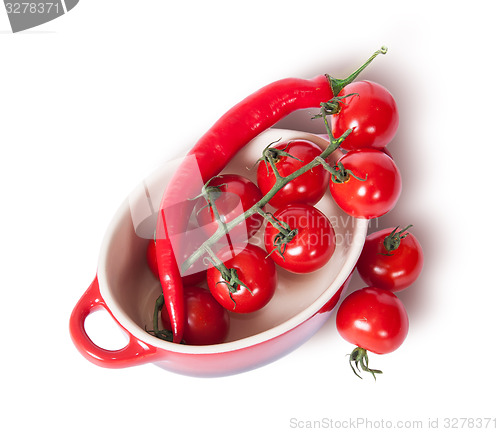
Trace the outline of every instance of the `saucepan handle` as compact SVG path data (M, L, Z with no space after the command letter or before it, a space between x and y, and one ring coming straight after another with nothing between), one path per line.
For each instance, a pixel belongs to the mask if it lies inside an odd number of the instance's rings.
M70 319L70 335L76 347L85 358L91 362L102 367L113 368L123 368L152 362L157 354L157 348L149 345L138 339L125 329L120 324L113 315L103 299L99 289L99 284L96 276L94 280L73 309ZM92 341L86 331L84 326L87 316L91 313L102 308L106 310L123 330L128 335L129 341L125 347L118 350L109 350L101 348Z

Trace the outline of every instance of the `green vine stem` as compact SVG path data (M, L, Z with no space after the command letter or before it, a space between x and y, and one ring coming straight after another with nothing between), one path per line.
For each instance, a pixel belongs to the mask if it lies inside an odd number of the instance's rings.
M274 185L267 194L250 208L226 224L219 224L218 228L214 234L208 239L195 251L185 260L181 266L181 274L193 265L200 258L229 231L241 223L254 214L260 212L263 207L271 200L274 195L288 183L313 168L321 164L317 157L310 162L286 177L277 177ZM339 138L331 140L329 145L318 157L325 161L341 144L352 131L352 129L347 129Z
M198 211L200 211L208 207L210 208L217 223L219 227L224 228L226 234L228 234L225 223L221 220L220 214L215 204L216 199L219 198L222 193L220 187L226 184L223 184L215 186L211 186L210 184L213 179L221 177L218 175L211 178L202 188L201 194L192 199L194 200L198 199L202 197L205 199L207 204Z
M258 159L255 165L262 161L267 161L271 167L276 177L276 178L281 177L275 165L278 160L283 157L289 157L298 161L303 162L303 161L290 154L285 151L289 144L289 142L284 150L279 149L271 147L274 144L278 143L280 140L272 142L264 149L262 157ZM266 165L267 174L269 174L269 168L267 164ZM321 116L322 114L317 115Z
M276 219L272 213L263 211L262 208L258 208L257 213L259 214L265 219L275 228L282 234L284 235L288 235L291 231L289 226L285 223Z

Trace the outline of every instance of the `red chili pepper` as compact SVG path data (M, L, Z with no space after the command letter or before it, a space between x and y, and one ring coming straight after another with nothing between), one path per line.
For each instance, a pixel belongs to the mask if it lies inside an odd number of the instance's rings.
M191 156L195 157L204 183L220 172L237 152L256 136L270 127L290 113L299 109L312 108L319 108L321 103L328 101L357 76L378 53L385 53L384 49L377 52L359 69L345 80L334 80L325 74L309 80L292 78L280 80L266 86L249 96L229 110L202 136L185 158L171 180L164 193L161 203L156 229L156 245L159 274L166 308L169 314L173 333L173 341L178 343L182 340L184 319L184 311L183 288L179 268L182 263L177 263L168 233L179 233L186 228L191 204L188 200L199 194L198 185L193 180L193 165ZM172 207L172 203L183 203Z

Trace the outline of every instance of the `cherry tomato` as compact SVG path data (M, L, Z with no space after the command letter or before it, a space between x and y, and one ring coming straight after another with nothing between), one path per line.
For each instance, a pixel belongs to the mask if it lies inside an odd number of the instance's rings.
M336 183L330 180L330 191L337 204L347 213L355 217L369 219L381 216L391 210L395 205L400 195L402 187L400 172L393 160L386 153L373 149L361 149L350 151L338 160L345 170L350 170L355 176L351 175L348 180L343 183Z
M380 230L367 236L363 249L357 264L358 272L365 283L389 290L393 292L401 291L415 282L419 275L423 267L423 251L421 245L413 234L405 230L398 231L399 227Z
M337 312L336 323L338 331L343 338L356 346L348 358L353 372L359 377L360 370L371 373L376 380L376 375L383 372L379 370L368 368L368 351L378 354L385 354L396 350L403 342L407 336L409 324L407 314L403 304L396 295L389 291L378 287L366 287L347 296L340 306Z
M336 323L340 335L349 342L368 351L378 354L385 354L396 350L403 342L407 335L409 326L408 317L403 304L395 294L382 288L374 287L367 287L356 291L347 296L341 304L337 312Z
M291 204L275 212L273 216L279 222L282 227L286 226L290 232L296 231L292 239L287 242L287 236L270 223L265 227L264 241L266 250L277 265L293 273L308 273L313 272L321 268L329 261L335 250L336 245L335 232L328 218L319 210L312 206L304 204Z
M183 336L184 342L189 345L205 345L218 344L224 342L229 332L229 316L227 310L222 307L213 297L208 290L197 286L189 286L184 289L185 313L185 324ZM170 318L164 305L161 311L161 318L163 325L167 330L171 330Z
M288 204L295 203L300 203L312 205L316 204L323 196L328 186L329 174L322 166L317 166L288 183L274 195L269 204L276 208L280 208ZM314 143L306 141L291 141L277 144L269 148L273 151L279 150L287 153L291 156L281 155L277 154L274 160L277 169L280 175L285 177L296 171L314 159L322 153L322 149ZM269 162L263 160L258 164L257 175L257 183L263 195L267 194L272 188L277 180Z
M223 174L212 179L208 185L210 189L209 195L222 221L228 223L241 214L250 208L263 197L258 187L248 179L242 176L233 174ZM263 217L256 213L229 231L229 236L232 243L243 241L252 237L260 228L263 222ZM212 235L218 228L217 220L212 207L208 206L207 202L205 198L200 198L195 205L195 210L196 218L200 226L204 227L209 235Z
M146 256L147 262L149 268L156 278L159 278L158 267L155 243L154 239L150 239L148 243ZM194 285L199 283L205 280L206 276L206 270L191 272L182 277L183 285ZM183 255L184 259L188 259L190 253L186 247L185 253Z
M390 92L384 87L379 84L369 81L357 81L348 85L339 93L339 97L355 94L344 98L341 102L341 109L339 113L332 116L332 129L336 135L340 135L351 127L353 131L340 146L348 150L370 147L380 149L386 146L395 136L399 122L399 116L396 103Z
M232 287L216 267L209 268L207 272L208 287L216 300L225 308L235 313L249 313L260 309L266 305L274 295L277 284L277 274L274 262L270 259L266 259L267 253L261 248L252 244L242 246L226 247L218 253L219 259L223 262L227 269L235 269L239 283L235 282Z

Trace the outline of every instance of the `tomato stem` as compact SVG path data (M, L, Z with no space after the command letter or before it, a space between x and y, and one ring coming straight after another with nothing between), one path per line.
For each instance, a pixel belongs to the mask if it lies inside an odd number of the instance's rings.
M328 80L334 96L337 96L344 87L353 82L368 65L380 54L386 54L388 49L384 45L380 49L373 53L371 57L360 67L354 72L345 79L336 79L327 74L325 75Z
M290 227L286 223L275 218L273 214L269 212L265 212L261 208L257 209L257 211L258 215L259 214L265 219L275 228L282 234L284 235L288 235L291 231Z
M320 118L325 116L323 115L333 115L339 113L341 109L341 104L343 104L343 99L353 96L358 95L358 93L351 93L346 95L340 96L336 96L326 102L323 102L320 104L321 110L320 114L313 116L312 119ZM325 123L328 130L329 125Z
M397 231L399 227L398 225L389 235L384 238L383 243L385 250L388 252L381 255L392 256L391 252L392 252L399 248L402 239L404 239L409 233L407 230L413 226L410 224L405 228L399 231Z
M279 253L284 260L284 253L286 250L287 245L298 233L298 229L291 229L289 225L286 222L278 220L273 214L269 212L265 212L259 208L258 213L262 215L273 227L279 231L273 240L274 249L267 255L267 257L271 255L275 251Z
M277 162L280 158L285 157L289 157L298 161L303 162L303 161L296 157L290 154L285 151L290 144L290 142L288 142L283 150L271 147L271 145L276 144L280 140L273 142L266 147L263 152L263 157L259 160L264 160L270 162Z
M263 153L263 157L258 160L257 162L264 160L266 169L268 176L269 174L269 164L276 178L283 178L276 167L276 163L283 157L289 157L298 161L303 162L303 161L292 155L283 150L275 148L271 148L270 145L277 143L273 142L264 149ZM285 149L287 148L290 143L287 143Z
M273 241L274 249L270 252L268 256L272 254L275 250L281 256L284 261L285 259L284 254L286 251L288 243L298 234L298 229L293 229L295 230L290 230L286 233L279 233L274 237Z
M360 347L356 347L349 356L349 360L351 368L356 376L362 379L362 377L357 373L362 371L371 373L376 381L376 374L382 374L382 370L372 369L369 368L369 363L368 354L366 349Z
M236 269L232 268L227 268L223 262L217 256L210 247L204 244L202 247L209 256L208 259L213 266L220 272L222 277L224 280L217 283L225 283L228 287L230 297L236 307L236 304L232 296L232 294L236 292L238 288L242 287L246 289L253 295L252 291L239 278Z
M332 174L331 178L332 182L338 184L346 182L352 177L359 181L366 181L368 177L367 173L364 178L357 176L350 170L345 168L343 164L338 160L336 167L324 167Z

